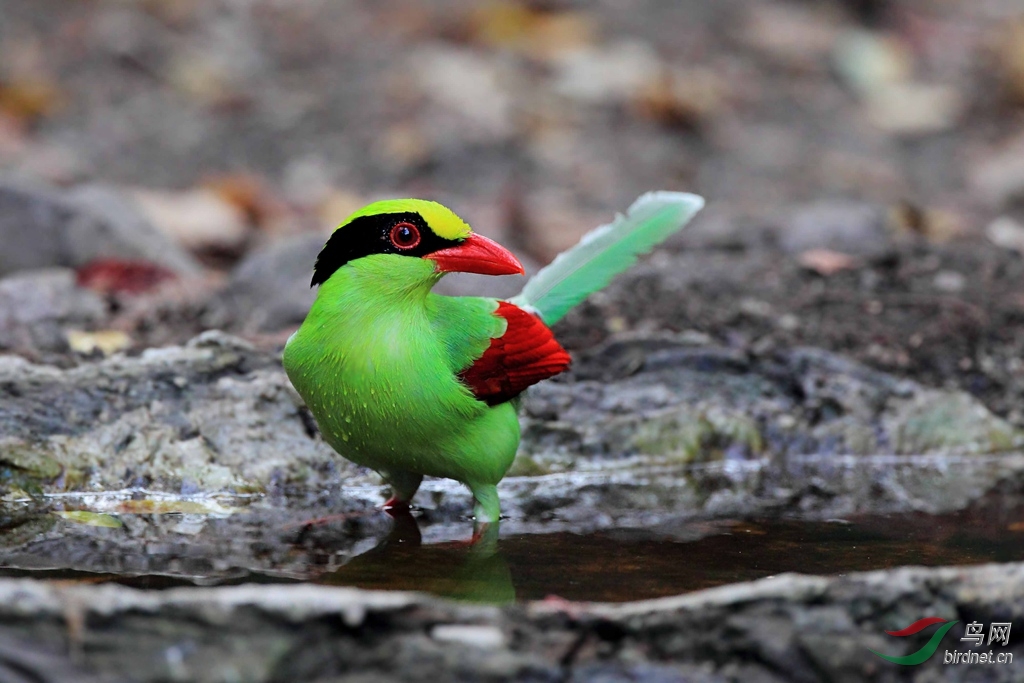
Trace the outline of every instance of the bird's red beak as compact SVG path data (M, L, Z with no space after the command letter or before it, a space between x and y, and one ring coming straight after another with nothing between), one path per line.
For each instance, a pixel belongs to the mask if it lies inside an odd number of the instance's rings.
M437 272L460 272L495 275L525 274L523 267L517 258L509 251L497 243L483 236L473 233L457 246L437 251L424 257L435 261Z

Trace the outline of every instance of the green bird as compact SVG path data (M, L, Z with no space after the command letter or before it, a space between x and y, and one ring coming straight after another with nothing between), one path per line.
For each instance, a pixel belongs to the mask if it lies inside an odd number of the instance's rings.
M703 199L690 193L654 192L641 196L623 217L592 231L527 282L521 294L507 301L483 297L448 297L430 291L448 271L491 275L524 274L520 261L500 245L476 233L451 210L435 202L410 198L375 202L349 216L331 235L316 259L311 285L320 287L306 319L285 345L283 363L288 376L314 416L326 442L345 458L377 471L393 490L387 508L407 507L425 475L459 480L469 488L475 500L473 513L478 524L497 523L500 513L497 485L513 462L520 439L517 397L529 386L563 371L571 364L569 355L555 340L548 326L685 224L703 207Z

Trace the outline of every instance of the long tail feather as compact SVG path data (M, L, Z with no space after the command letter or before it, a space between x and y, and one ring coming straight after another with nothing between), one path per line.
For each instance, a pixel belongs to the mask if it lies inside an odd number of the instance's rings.
M625 215L618 215L612 223L601 226L586 234L576 246L560 254L549 264L528 281L521 293L510 301L516 305L535 310L548 325L554 324L591 293L604 287L618 274L632 266L639 257L685 226L704 205L704 199L696 194L662 191L645 193L632 204Z

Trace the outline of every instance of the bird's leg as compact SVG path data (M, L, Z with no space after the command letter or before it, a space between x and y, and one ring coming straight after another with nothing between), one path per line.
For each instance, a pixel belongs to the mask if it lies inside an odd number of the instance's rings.
M401 470L390 470L379 472L392 489L392 497L382 506L385 511L397 510L408 511L410 502L417 491L422 481L423 475Z
M471 491L475 500L473 512L476 523L495 523L499 521L500 515L500 504L497 489L494 484L472 484L467 484Z
M493 553L497 551L497 543L499 532L499 514L497 493L495 485L469 485L475 500L473 534L469 540L453 542L455 547L465 547L472 546L475 553Z

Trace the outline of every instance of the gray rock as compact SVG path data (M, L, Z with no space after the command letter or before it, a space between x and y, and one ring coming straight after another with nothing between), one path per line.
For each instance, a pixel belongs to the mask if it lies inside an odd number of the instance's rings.
M0 679L6 683L114 683L115 679L108 676L99 677L83 672L66 653L66 648L60 648L57 643L52 642L42 646L10 635L10 629L0 627Z
M502 484L503 510L527 530L555 512L572 529L644 525L645 513L693 517L757 514L788 507L824 517L917 510L943 512L964 508L1001 482L1024 478L1024 457L1000 454L1023 443L1020 433L967 395L924 388L820 350L800 349L768 358L745 358L725 349L693 348L685 338L634 339L611 343L591 361L580 359L577 378L534 386L523 401L523 441L514 475ZM0 433L10 445L61 465L67 475L58 482L39 482L47 490L116 490L138 485L166 491L260 491L293 484L306 491L344 482L350 488L340 505L353 510L380 503L376 476L343 460L319 438L315 425L290 386L277 358L223 333L209 332L182 347L148 350L138 357L116 357L66 370L33 364L16 357L0 357ZM457 483L431 480L418 500L457 520L468 504L468 493ZM683 477L652 476L652 470L697 462L705 465ZM626 373L598 375L592 363ZM616 361L617 354L630 357L628 365Z
M318 234L306 234L275 242L256 251L244 259L233 271L228 286L213 300L207 321L211 326L262 332L274 331L297 326L301 323L315 298L316 290L309 287L315 261L325 242L325 236Z
M71 640L83 665L100 674L140 681L189 680L198 682L299 680L317 682L400 679L404 681L463 680L734 681L902 681L907 670L878 658L871 650L900 655L921 645L885 635L926 615L950 620L1012 623L1010 644L992 649L1024 657L1024 644L1011 635L1022 626L1018 606L1024 599L1024 564L1003 564L966 568L905 568L828 578L790 574L663 599L621 604L564 604L541 602L503 608L472 606L406 593L389 593L316 586L260 586L142 591L116 586L0 579L0 620L13 637L56 649ZM965 669L943 664L943 649L961 649L962 627L956 626L936 655L913 669L917 680L962 681ZM1016 681L1013 666L979 665L971 670L985 672L978 680ZM495 638L435 638L441 633L495 633ZM65 627L71 618L81 629Z
M5 395L0 413L0 434L32 444L64 465L73 481L86 482L89 488L117 489L143 481L166 490L181 490L183 486L207 490L263 488L278 471L312 484L318 471L336 461L331 449L313 437L297 397L274 358L257 353L243 341L213 332L199 336L186 346L147 350L139 357L118 357L68 370L31 364L18 357L0 356L0 381Z
M67 349L65 329L70 327L95 325L107 316L106 305L96 293L75 286L75 272L66 269L52 268L13 275L0 279L0 349L12 349L22 351L62 351Z
M0 252L0 275L16 271L55 266L77 267L99 258L143 259L164 266L181 273L196 273L201 268L186 252L154 228L142 217L128 198L115 190L100 186L88 186L64 193L47 187L5 181L0 183L0 236L5 246Z

